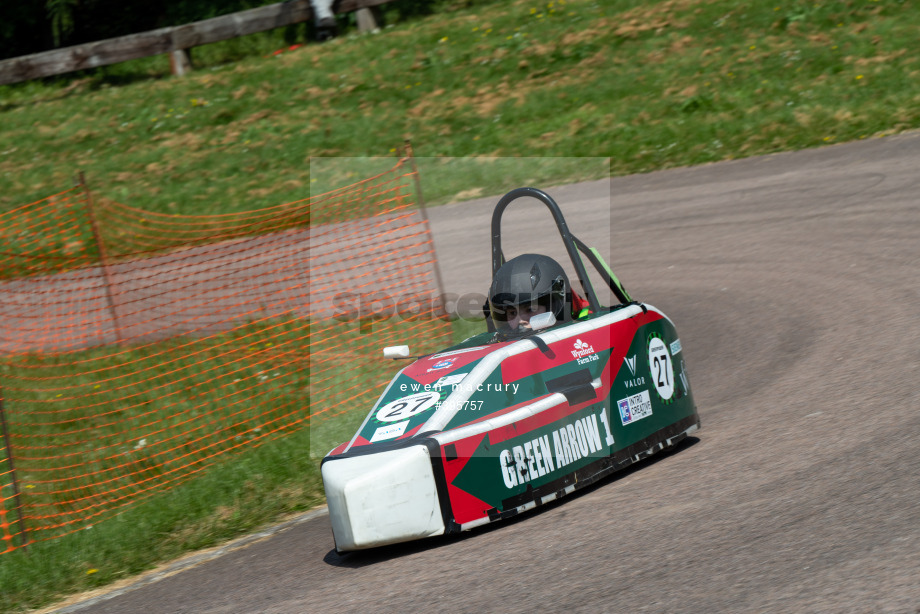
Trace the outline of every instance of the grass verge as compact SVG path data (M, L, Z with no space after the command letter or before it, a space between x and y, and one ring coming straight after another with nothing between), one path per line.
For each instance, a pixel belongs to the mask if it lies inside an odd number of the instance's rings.
M375 35L347 36L328 43L222 61L226 54L196 49L199 65L187 78L168 78L161 57L69 79L0 87L0 209L34 201L70 183L75 172L83 169L98 195L154 211L202 214L250 209L301 199L313 189L310 157L385 155L409 136L419 157L609 157L612 173L624 174L822 145L892 133L920 126L920 57L907 51L915 46L920 14L906 1L847 0L817 3L795 0L772 3L748 3L735 0L667 0L641 3L612 0L511 0L465 7L442 3L435 15L398 23ZM436 167L423 171L423 190L434 203L450 200L473 188L493 195L525 182L520 177L470 177L448 182ZM571 168L559 176L535 176L542 184L584 177Z
M8 401L6 410L17 440L35 446L18 452L34 458L17 466L21 488L29 501L27 522L33 542L27 548L0 555L0 612L16 612L43 606L68 595L92 589L140 573L192 550L210 547L323 502L319 462L330 449L351 437L398 366L380 359L375 350L422 329L434 333L440 322L405 322L394 318L360 327L343 324L335 345L306 335L307 325L297 320L265 321L208 339L160 342L133 349L104 348L52 357L30 355L0 363ZM316 350L309 363L285 359L309 347ZM135 504L118 508L119 497L139 497ZM38 524L50 525L71 522L60 529L34 530ZM437 349L420 339L412 342L420 351ZM357 355L343 348L374 348ZM324 382L317 387L307 380L307 374ZM105 512L93 520L83 520L96 510ZM438 346L450 345L450 334ZM466 326L453 334L466 336ZM207 467L190 478L186 473ZM335 391L353 389L344 396Z
M308 509L323 501L317 462L304 452L309 449L309 429L303 429L213 468L207 474L137 506L127 509L111 519L61 539L32 544L27 551L22 549L0 556L0 612L14 612L45 605L68 594L93 589L152 568L156 564L179 556L189 551L208 547L253 530L287 514Z

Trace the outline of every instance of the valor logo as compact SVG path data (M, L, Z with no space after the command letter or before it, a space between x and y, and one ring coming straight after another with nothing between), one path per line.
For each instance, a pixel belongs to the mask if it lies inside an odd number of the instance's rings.
M645 380L644 376L636 377L636 356L635 354L631 357L624 357L624 362L629 369L633 377L630 379L625 380L624 385L628 388L632 388L645 385Z
M636 356L635 354L631 357L624 357L624 361L629 369L634 378L636 374Z

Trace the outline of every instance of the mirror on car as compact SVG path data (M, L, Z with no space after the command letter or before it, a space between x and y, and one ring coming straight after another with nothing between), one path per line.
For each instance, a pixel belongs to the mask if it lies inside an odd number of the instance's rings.
M385 347L383 351L384 357L393 359L402 358L408 358L410 355L410 350L408 345L402 345L400 346L393 346Z

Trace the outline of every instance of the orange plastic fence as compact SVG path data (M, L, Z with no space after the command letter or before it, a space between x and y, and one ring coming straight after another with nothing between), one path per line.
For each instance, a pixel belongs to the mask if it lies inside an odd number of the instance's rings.
M142 500L178 486L225 459L349 410L365 412L387 381L380 369L379 348L412 339L416 350L436 349L448 341L451 327L440 316L434 249L428 225L413 198L411 163L403 157L389 171L334 192L266 209L225 215L185 216L147 212L109 201L96 202L82 186L0 215L0 399L7 437L0 444L0 552L85 529Z

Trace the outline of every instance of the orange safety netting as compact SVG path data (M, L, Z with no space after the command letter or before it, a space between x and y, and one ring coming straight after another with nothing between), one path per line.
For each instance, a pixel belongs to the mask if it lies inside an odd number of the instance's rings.
M0 444L0 552L85 529L135 503L179 485L227 458L351 410L366 413L393 370L381 369L380 348L412 339L417 350L434 350L449 342L450 326L440 317L434 248L427 222L413 198L411 164L403 157L390 170L346 188L277 207L224 215L192 216L147 212L109 201L95 202L83 185L0 215L0 398L5 435Z

